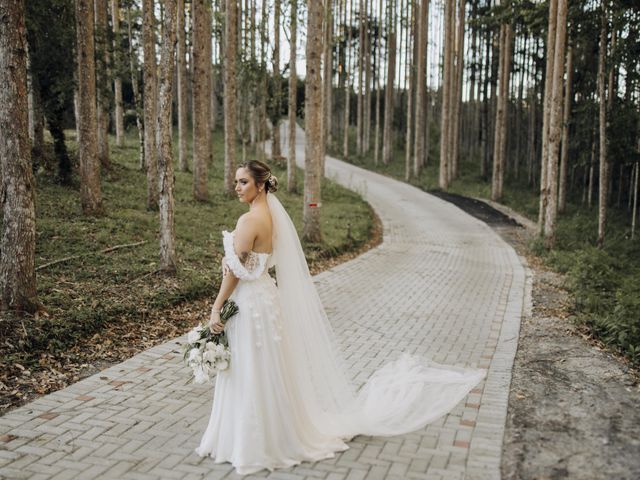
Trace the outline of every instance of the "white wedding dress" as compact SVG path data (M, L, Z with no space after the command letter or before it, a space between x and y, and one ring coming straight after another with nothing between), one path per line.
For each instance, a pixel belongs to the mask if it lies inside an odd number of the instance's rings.
M231 297L240 310L225 326L231 351L230 368L217 374L212 412L207 428L196 451L201 456L210 455L217 463L230 462L239 474L249 474L264 469L286 468L304 461L315 461L330 457L348 448L346 442L357 434L376 435L396 435L416 430L450 411L484 376L485 371L441 366L421 357L404 355L375 372L358 393L352 386L331 328L310 276L295 229L287 213L273 194L267 194L274 227L274 254L252 252L243 265L233 248L233 232L222 232L226 264L240 280ZM276 266L277 285L267 271L272 264Z

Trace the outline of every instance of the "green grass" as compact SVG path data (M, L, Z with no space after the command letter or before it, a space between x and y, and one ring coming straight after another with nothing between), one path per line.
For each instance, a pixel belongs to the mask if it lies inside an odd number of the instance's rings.
M146 173L139 169L137 138L133 133L126 138L126 145L120 149L111 143L111 171L102 174L101 185L106 214L100 218L86 217L81 212L79 197L79 180L75 176L71 187L63 187L54 182L51 163L38 170L36 208L37 220L36 267L67 257L75 257L37 271L38 296L48 314L23 323L28 333L4 353L27 365L37 362L38 354L72 345L80 336L92 335L113 322L142 320L149 314L186 301L215 296L219 284L220 260L223 254L220 230L234 228L237 219L248 207L223 194L223 133L217 130L213 135L213 163L209 165L208 186L210 197L206 203L192 199L192 173L176 172L175 195L175 226L177 246L177 272L175 276L159 273L158 212L146 210ZM373 212L360 196L326 180L323 184L323 207L321 215L324 242L306 247L311 262L361 246L370 239L373 226ZM286 171L275 165L273 173L283 180L278 195L300 230L302 221L302 194L287 194L284 187ZM105 248L137 242L144 244L102 253ZM299 191L302 191L303 172L298 172ZM69 146L75 159L76 144L69 140Z
M630 214L625 210L620 210L610 207L608 213L607 234L604 249L595 248L597 236L597 209L569 203L567 212L558 218L556 247L551 251L545 250L539 240L533 241L530 248L555 270L567 273L569 280L569 288L575 299L574 318L578 323L587 327L595 337L624 355L637 367L640 363L640 236L630 241ZM507 177L504 184L502 202L532 220L537 221L539 202L539 192L526 184ZM459 169L459 177L451 183L448 191L466 196L489 199L491 194L491 183L480 176L479 161L462 160ZM348 161L354 164L403 181L405 177L404 139L397 139L392 160L388 165L375 165L373 148L366 156L351 155ZM438 190L439 159L438 155L437 132L434 132L426 167L418 178L411 178L410 183L426 191ZM355 133L354 128L350 132L350 152L356 152ZM342 142L339 148L330 150L335 157L342 158Z

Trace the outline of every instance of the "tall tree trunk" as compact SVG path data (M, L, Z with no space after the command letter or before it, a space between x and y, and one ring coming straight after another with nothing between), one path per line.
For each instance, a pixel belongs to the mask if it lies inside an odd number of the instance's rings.
M560 175L558 197L558 212L562 214L566 209L568 160L569 142L569 126L571 110L572 85L573 79L573 56L572 47L570 44L567 49L566 70L566 79L563 114L561 156L560 161Z
M481 123L479 135L481 153L480 172L482 179L485 180L488 178L488 159L489 155L488 148L489 143L488 139L489 135L490 99L490 68L493 61L491 54L492 39L493 35L491 31L487 31L485 41L484 71L483 86L483 95Z
M599 140L599 196L598 219L598 234L597 243L598 247L602 248L604 244L607 214L607 203L609 180L608 176L609 172L607 161L606 114L605 68L607 49L607 27L608 21L606 7L604 1L601 2L601 22L599 48L597 82L597 87L599 102L599 120L598 124Z
M139 167L141 171L144 167L145 161L144 127L142 117L142 113L139 88L138 83L138 69L136 65L137 51L134 53L133 41L131 23L131 8L128 4L127 9L127 32L129 55L129 65L133 99L136 116L136 124L138 133L139 145Z
M272 157L277 158L281 157L280 119L281 91L280 62L280 27L281 5L281 0L274 0L274 40L273 63L274 93L274 117L272 139Z
M175 180L174 173L172 147L172 100L175 63L176 31L177 15L176 2L166 1L165 5L162 33L159 87L159 97L158 128L160 144L158 150L159 203L160 235L160 269L167 272L176 272L176 259L174 213L174 199L173 192Z
M555 245L556 226L558 206L558 167L559 151L562 129L563 83L565 52L566 32L567 0L558 0L557 25L555 42L552 87L552 95L550 107L549 130L548 137L549 141L547 167L547 192L548 200L545 215L544 238L546 248L551 248Z
M108 136L109 126L109 111L110 95L111 91L109 83L109 58L107 38L108 20L108 7L107 0L95 0L95 52L98 59L96 73L97 93L98 154L102 168L109 169L110 167Z
M332 119L333 115L332 100L332 75L333 60L332 56L333 48L333 20L331 0L325 0L325 27L324 62L324 86L323 88L324 94L323 98L324 118L323 128L325 145L330 146L333 144L332 131Z
M321 203L321 181L322 175L320 170L322 162L321 156L323 151L322 122L321 54L323 45L322 25L323 19L323 2L316 0L307 0L307 16L308 20L307 31L306 60L305 95L305 125L306 135L304 185L303 240L316 243L321 241L320 211Z
M104 213L102 200L100 180L100 164L98 158L98 130L96 106L96 79L94 33L94 9L93 0L76 0L77 67L78 91L78 119L79 127L78 156L80 167L80 199L84 215L100 216Z
M290 59L289 63L290 67L288 107L288 147L287 170L287 190L294 193L297 189L296 180L296 151L297 87L297 69L296 65L297 57L296 53L297 41L297 21L298 7L297 0L291 0L290 51Z
M459 136L461 125L460 118L461 114L463 78L464 60L465 10L466 0L458 0L459 9L458 10L458 25L456 47L456 61L454 81L455 94L453 95L451 129L452 129L451 138L451 180L455 179L458 175L459 155Z
M380 151L380 133L381 111L381 89L382 84L380 80L383 74L381 58L382 59L381 47L383 7L383 0L380 0L379 5L379 13L380 17L378 22L380 33L377 40L378 44L377 53L375 84L376 91L375 104L375 128L374 151L374 165L378 166Z
M387 54L387 74L385 90L384 118L383 131L383 162L386 166L390 163L393 151L393 142L391 129L393 117L393 101L394 81L396 57L396 36L395 13L395 0L390 0L388 5L389 11L388 19L389 23Z
M112 27L114 35L113 51L114 69L114 93L115 109L114 114L116 137L116 145L120 147L124 146L124 115L122 91L122 80L120 75L121 67L120 40L120 13L119 0L112 0L111 6L112 22Z
M364 31L365 15L365 0L359 0L359 18L358 29L359 33L358 42L358 68L356 99L356 147L358 156L363 154L363 146L362 142L363 136L363 84L364 62L365 53L364 49L365 35Z
M501 37L499 75L499 85L496 114L492 182L492 201L501 201L504 179L504 175L506 151L506 133L508 114L508 104L511 63L511 51L513 31L510 24L506 23L501 26Z
M424 134L426 113L425 108L426 73L427 51L428 8L429 0L420 0L416 37L418 45L416 68L416 121L414 145L414 163L413 161L414 174L417 178L420 175L425 156L424 143L425 138Z
M177 9L177 88L178 110L178 167L180 171L185 172L189 171L187 156L188 114L187 113L188 104L187 97L187 80L186 57L186 38L185 21L186 17L185 6L185 0L178 0Z
M633 200L632 216L631 235L631 240L634 239L637 220L638 202L638 184L640 165L639 163L634 163L633 188L633 194L632 192Z
M43 152L45 143L44 140L44 114L41 95L40 94L38 85L34 81L30 81L28 87L29 92L28 97L28 108L29 116L28 121L29 135L32 145L33 156L37 158L41 156ZM69 175L60 175L61 179ZM28 79L30 76L28 73Z
M211 154L210 134L211 106L210 94L211 58L211 24L210 1L200 0L192 0L193 28L193 127L193 198L200 201L205 201L209 198L207 186L208 170L208 164Z
M236 156L236 94L237 90L236 79L237 44L237 0L226 0L226 6L225 33L224 80L224 114L225 118L224 125L225 160L224 173L224 189L229 195L233 195L234 187Z
M143 43L144 63L143 74L144 94L144 111L145 161L147 176L147 209L155 211L158 207L156 128L157 114L157 89L156 66L155 31L154 0L143 0L142 6L143 16Z
M412 169L412 136L414 112L413 98L414 86L413 61L407 61L405 64L405 75L408 79L409 83L407 95L407 122L405 136L405 181L409 181ZM408 31L406 47L407 53L407 58L409 58L410 52L414 50L412 43L415 33L414 27L415 23L414 15L415 9L409 4L408 21Z
M35 195L35 181L33 177L31 161L31 150L28 133L27 80L27 51L24 4L23 0L7 0L0 3L0 86L0 165L2 213L2 228L0 242L0 310L33 313L37 310L37 297L35 267L36 228ZM79 8L80 13L87 14Z
M450 159L451 152L450 145L451 103L450 104L451 95L450 91L453 85L452 65L453 29L455 5L455 0L445 0L444 31L444 60L442 86L442 104L441 123L440 156L439 187L444 190L448 189L449 181Z
M543 121L541 149L540 200L538 222L540 235L544 235L544 228L546 211L548 200L548 179L547 181L548 151L549 144L548 140L550 112L551 105L553 69L555 54L555 43L557 24L557 20L558 0L549 0L548 28L546 58L546 62L543 105Z
M349 47L351 42L351 27L353 16L353 0L349 0L349 23L347 26L347 7L345 4L345 27L347 30L345 45L346 45L345 64L345 75L344 112L343 135L343 159L348 161L349 155L349 131L350 109L350 92L351 88L349 68L350 68L350 60L351 56Z
M371 60L371 35L369 17L369 2L365 2L365 47L364 70L363 125L363 154L366 155L370 149L371 113L371 73L372 69Z

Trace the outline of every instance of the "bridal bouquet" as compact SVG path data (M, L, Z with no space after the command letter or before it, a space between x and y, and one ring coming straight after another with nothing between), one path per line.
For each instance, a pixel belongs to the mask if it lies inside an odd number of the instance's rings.
M198 384L206 383L211 381L213 376L216 372L228 369L231 356L227 338L224 331L219 334L215 334L211 332L206 323L202 323L190 331L187 335L187 343L184 348L184 359L186 364L193 369L194 382ZM220 321L224 324L239 311L235 302L227 300L223 305L220 314Z

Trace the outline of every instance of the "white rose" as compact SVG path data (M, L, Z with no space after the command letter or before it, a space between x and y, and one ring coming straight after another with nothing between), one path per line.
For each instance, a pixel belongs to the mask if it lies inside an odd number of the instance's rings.
M217 356L214 350L206 350L203 355L203 360L212 364L216 361Z
M202 357L199 349L197 348L192 348L189 352L188 363L191 364L195 363L199 363L202 361Z
M192 344L197 342L200 338L200 334L201 328L197 327L193 329L187 334L187 340L189 344Z
M216 370L221 371L225 370L228 368L229 364L227 360L222 359L217 362L216 362L215 366Z
M217 344L214 342L207 342L206 345L206 349L209 350L215 350Z
M223 356L225 353L225 349L224 345L220 344L216 344L215 347L215 351L218 356Z

